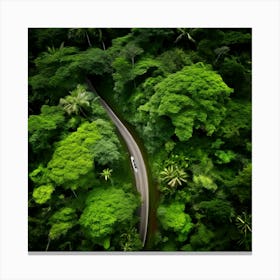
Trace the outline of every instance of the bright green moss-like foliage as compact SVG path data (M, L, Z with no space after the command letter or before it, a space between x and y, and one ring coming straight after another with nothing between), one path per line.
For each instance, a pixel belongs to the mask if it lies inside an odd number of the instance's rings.
M34 189L33 193L33 197L36 203L41 204L45 203L46 202L51 198L51 194L53 193L54 189L55 188L51 185L44 185L39 187L35 189Z
M210 190L214 190L214 192L217 188L217 185L215 184L211 178L205 175L199 174L201 175L194 175L193 180L196 185L199 186L203 187Z
M41 164L29 174L29 178L37 185L41 185L49 181L47 179L46 177L47 169Z
M80 186L81 188L81 182L84 178L89 184L93 177L94 162L101 165L105 165L120 160L121 156L119 152L120 144L118 139L114 132L113 126L107 121L100 119L98 119L91 123L86 122L81 125L76 132L74 132L58 143L55 151L51 160L48 164L48 178L57 185L62 185L66 188L76 189Z
M74 209L69 207L64 207L55 213L50 219L49 223L51 224L51 228L49 232L49 237L51 240L58 239L59 237L64 235L76 224L77 220L77 216Z
M219 125L225 116L226 110L224 103L228 98L232 91L223 81L220 75L219 75L208 67L200 63L193 65L184 67L182 70L170 75L155 86L155 93L147 103L141 107L141 110L147 111L151 113L155 113L159 116L169 116L175 128L175 133L181 141L187 141L192 135L193 129L202 128L207 132L207 135L212 135Z
M182 203L175 202L169 205L161 205L158 209L158 216L162 225L165 230L169 230L177 233L178 237L178 241L183 241L187 239L189 233L193 226L190 216L184 212L185 205Z
M118 227L122 228L126 226L130 226L133 220L133 216L136 209L138 205L139 201L133 194L125 193L121 188L111 187L106 189L97 189L91 192L87 199L86 206L80 218L80 223L87 231L92 238L98 240L103 239L113 233Z
M86 177L90 176L93 170L93 159L94 155L92 151L92 148L95 143L100 137L100 135L94 122L90 124L86 122L79 127L77 131L71 134L59 143L55 151L51 160L48 164L48 177L57 185L62 185L66 188L77 189L79 186L79 181L82 177Z

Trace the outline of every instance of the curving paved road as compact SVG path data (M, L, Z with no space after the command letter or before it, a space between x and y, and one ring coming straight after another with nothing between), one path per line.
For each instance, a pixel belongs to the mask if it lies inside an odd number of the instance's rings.
M98 95L101 104L104 108L122 136L126 144L130 154L134 159L136 167L133 168L136 185L137 189L141 196L140 218L140 222L139 231L143 246L144 246L146 240L148 220L149 208L149 195L148 178L146 168L143 157L139 148L136 142L133 137L128 130L124 125L119 119L113 111L101 97L99 96L89 80L87 80L90 89Z

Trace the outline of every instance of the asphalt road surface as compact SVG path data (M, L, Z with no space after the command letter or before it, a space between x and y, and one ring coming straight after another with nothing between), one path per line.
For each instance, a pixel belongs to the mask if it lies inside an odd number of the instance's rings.
M113 111L103 99L99 96L100 103L104 108L113 122L116 126L119 132L125 141L131 157L131 162L133 169L137 189L141 196L140 219L139 231L143 246L144 246L146 239L148 222L149 208L149 193L148 178L146 168L143 157L139 148L136 142L133 137L123 123L119 119ZM97 94L95 90L89 81L88 82L91 90Z

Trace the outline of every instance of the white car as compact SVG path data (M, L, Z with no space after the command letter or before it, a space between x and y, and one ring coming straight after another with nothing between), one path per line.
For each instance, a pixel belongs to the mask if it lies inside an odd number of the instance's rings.
M133 156L130 157L132 166L135 172L138 172L138 170L137 166L135 162L135 160Z

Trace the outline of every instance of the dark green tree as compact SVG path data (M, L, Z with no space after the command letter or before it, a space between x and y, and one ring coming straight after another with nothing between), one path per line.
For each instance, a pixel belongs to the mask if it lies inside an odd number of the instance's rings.
M42 153L43 151L47 151L51 150L54 141L58 140L60 132L63 130L63 125L65 121L63 110L57 106L53 106L43 105L41 108L41 114L37 115L33 115L29 116L28 123L28 130L29 136L28 140L34 153Z
M101 137L92 147L92 151L95 155L94 159L96 163L102 166L111 165L113 168L113 164L114 164L118 162L123 158L121 154L120 155L121 146L118 138L115 132L113 125L109 122L101 119L96 119L98 120L94 121L101 136Z

